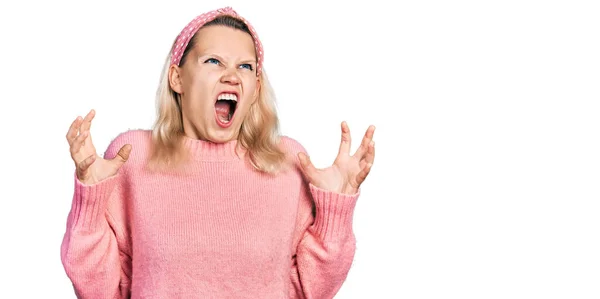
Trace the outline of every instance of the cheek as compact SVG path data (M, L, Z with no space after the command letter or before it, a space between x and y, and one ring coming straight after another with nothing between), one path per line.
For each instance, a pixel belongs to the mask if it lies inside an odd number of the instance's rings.
M249 78L245 80L244 79L243 87L245 92L245 96L250 98L254 96L255 93L258 86L255 78Z
M210 98L215 89L216 84L218 81L219 75L214 72L208 72L205 70L201 70L190 76L186 86L184 87L191 99L192 98L199 104L205 101L212 101Z
M205 70L200 69L190 76L190 89L197 90L195 91L204 89L210 80L210 73Z

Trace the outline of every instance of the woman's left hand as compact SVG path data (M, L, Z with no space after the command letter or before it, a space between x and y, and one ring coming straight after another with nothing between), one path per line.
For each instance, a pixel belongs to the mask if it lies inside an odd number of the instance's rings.
M354 155L350 155L351 141L350 131L346 122L342 122L341 126L342 132L342 136L338 154L332 165L326 168L318 169L314 166L307 155L303 153L299 153L299 157L302 170L310 183L319 188L333 192L345 194L356 194L369 173L373 164L375 152L373 138L375 127L370 125L364 136L360 146L357 150Z

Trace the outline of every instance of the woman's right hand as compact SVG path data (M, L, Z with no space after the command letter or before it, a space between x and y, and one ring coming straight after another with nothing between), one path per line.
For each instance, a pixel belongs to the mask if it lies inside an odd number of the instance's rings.
M91 122L95 115L93 108L84 118L78 117L74 120L70 127L66 136L68 142L70 146L70 150L71 156L75 164L77 177L83 184L90 185L97 183L116 174L120 168L127 160L131 151L131 145L127 144L122 147L114 158L107 160L98 155L92 141L90 133Z

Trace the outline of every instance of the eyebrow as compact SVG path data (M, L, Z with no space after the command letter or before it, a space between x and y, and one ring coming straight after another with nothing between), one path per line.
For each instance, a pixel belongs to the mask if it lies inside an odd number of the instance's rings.
M252 63L256 64L256 60L254 59L249 59L251 60L246 60L239 62L242 63Z

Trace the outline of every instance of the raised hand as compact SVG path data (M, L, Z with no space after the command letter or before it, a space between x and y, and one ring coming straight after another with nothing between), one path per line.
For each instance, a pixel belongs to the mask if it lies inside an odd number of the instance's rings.
M363 138L360 146L357 150L354 155L350 155L351 141L350 131L346 122L342 122L341 126L342 132L342 136L338 154L332 165L323 169L317 169L312 163L307 155L303 153L299 153L299 157L302 170L309 181L317 187L334 192L346 194L356 194L364 181L369 173L373 164L375 152L373 137L375 126L369 126Z
M116 174L120 168L127 160L131 151L131 145L127 144L122 147L113 159L105 159L98 155L92 141L90 133L91 123L95 115L95 111L91 110L84 118L78 117L74 120L70 127L66 136L68 142L70 146L71 157L75 163L77 176L80 181L85 184L90 185L97 183Z

